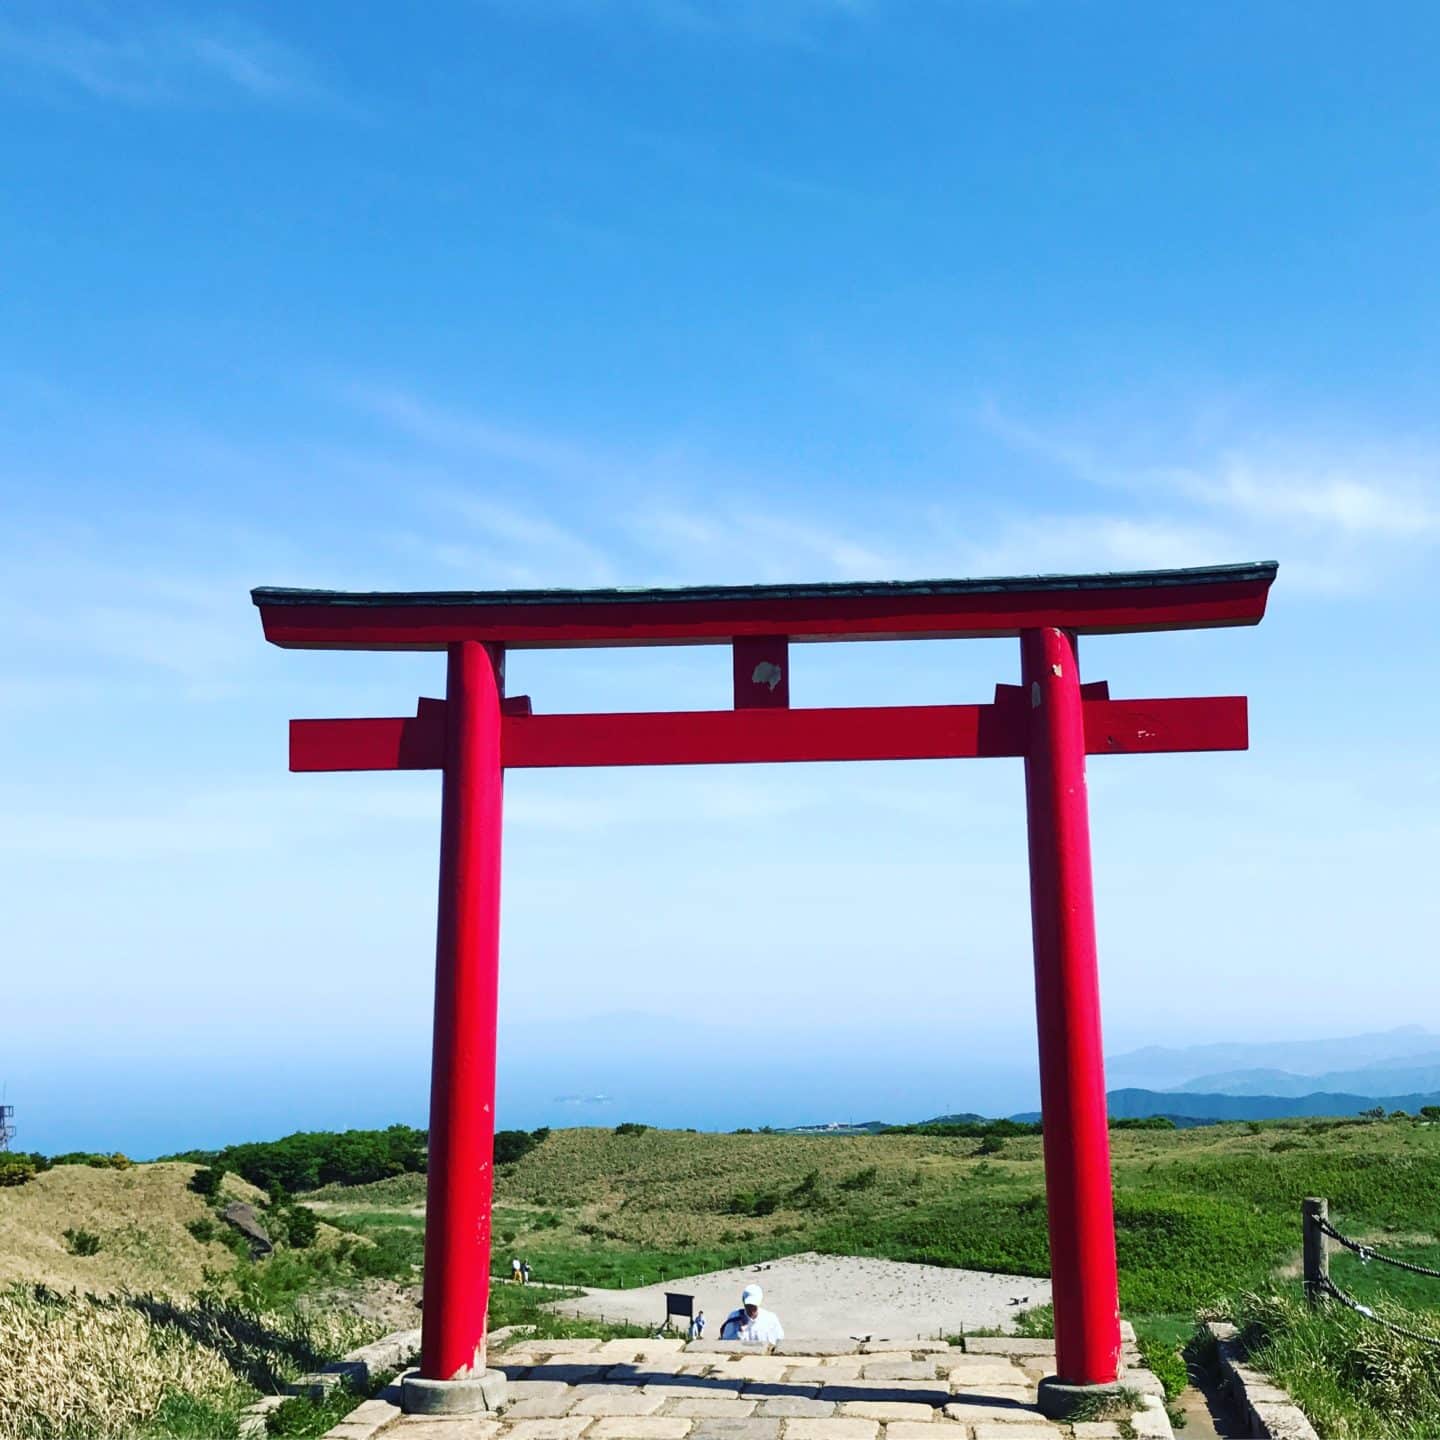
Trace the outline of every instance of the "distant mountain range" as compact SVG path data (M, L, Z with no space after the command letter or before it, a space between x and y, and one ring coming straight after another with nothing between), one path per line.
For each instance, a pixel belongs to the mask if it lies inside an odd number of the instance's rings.
M1340 1091L1365 1095L1393 1094L1440 1088L1440 1037L1418 1025L1354 1036L1302 1041L1234 1042L1179 1048L1153 1046L1107 1057L1107 1081L1114 1087L1198 1093L1302 1095L1319 1091Z
M1107 1060L1108 1106L1115 1118L1141 1118L1162 1114L1177 1120L1255 1120L1293 1116L1352 1115L1377 1107L1414 1112L1424 1105L1440 1104L1440 1037L1416 1025L1383 1032L1318 1040L1215 1044L1185 1048L1148 1047Z
M1198 1093L1127 1088L1107 1092L1107 1107L1112 1118L1143 1118L1162 1115L1177 1121L1211 1121L1260 1120L1286 1117L1353 1116L1381 1105L1386 1111L1401 1110L1414 1114L1423 1106L1440 1106L1440 1091L1381 1096L1319 1091L1298 1096Z
M1175 1088L1175 1093L1215 1093L1238 1096L1255 1095L1298 1097L1317 1092L1378 1094L1389 1095L1440 1090L1440 1053L1428 1053L1416 1057L1401 1067L1388 1062L1352 1069L1325 1072L1314 1076L1273 1069L1258 1068L1197 1077Z
M1153 1046L1107 1058L1108 1110L1115 1119L1169 1118L1182 1127L1219 1122L1284 1118L1357 1115L1377 1107L1414 1113L1424 1106L1440 1106L1440 1037L1418 1025L1383 1032L1307 1041L1231 1042L1181 1048ZM882 1121L853 1125L810 1125L794 1127L786 1134L870 1134L888 1128ZM964 1113L933 1117L927 1124L978 1122L985 1117ZM1040 1119L1039 1112L1025 1112L1008 1118L1030 1122Z

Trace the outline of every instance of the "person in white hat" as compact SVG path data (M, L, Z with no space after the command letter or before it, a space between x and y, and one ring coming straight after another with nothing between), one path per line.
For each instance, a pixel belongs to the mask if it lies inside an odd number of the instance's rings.
M759 1284L749 1284L742 1290L741 1307L728 1315L722 1327L720 1338L726 1340L770 1344L784 1340L783 1329L776 1314L762 1307L763 1293Z

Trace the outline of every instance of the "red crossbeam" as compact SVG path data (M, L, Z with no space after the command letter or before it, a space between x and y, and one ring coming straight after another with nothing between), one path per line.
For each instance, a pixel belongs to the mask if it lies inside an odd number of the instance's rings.
M1017 687L1003 687L998 704L970 705L555 715L532 715L508 704L502 723L502 755L505 768L531 768L1007 757L1025 754L1029 712ZM1242 750L1248 747L1247 704L1243 696L1149 700L1084 700L1087 754ZM444 759L444 704L423 700L416 718L291 721L291 771L320 771L440 768Z

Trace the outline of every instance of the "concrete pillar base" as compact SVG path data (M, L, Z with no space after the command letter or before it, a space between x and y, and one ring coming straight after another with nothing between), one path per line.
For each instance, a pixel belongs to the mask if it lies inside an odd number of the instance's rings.
M481 1373L450 1380L434 1380L421 1377L418 1372L408 1372L400 1378L401 1408L404 1413L428 1415L457 1415L498 1411L507 1399L507 1377L499 1370L486 1370Z
M1110 1402L1118 1411L1131 1397L1131 1389L1118 1380L1107 1384L1075 1384L1064 1382L1055 1376L1047 1376L1039 1382L1036 1405L1044 1415L1053 1419L1065 1419L1079 1412L1092 1412Z

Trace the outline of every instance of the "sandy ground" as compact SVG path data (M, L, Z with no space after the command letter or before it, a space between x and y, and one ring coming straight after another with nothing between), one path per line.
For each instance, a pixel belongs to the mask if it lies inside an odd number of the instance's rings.
M1050 1301L1049 1280L856 1257L825 1256L805 1253L755 1266L707 1273L632 1290L588 1289L584 1299L561 1302L555 1307L565 1313L578 1313L658 1326L664 1315L666 1291L693 1294L707 1319L706 1339L717 1339L723 1318L738 1305L741 1289L752 1281L763 1286L765 1307L777 1312L788 1338L855 1338L890 1339L929 1338L984 1327L1010 1327L1018 1310Z

